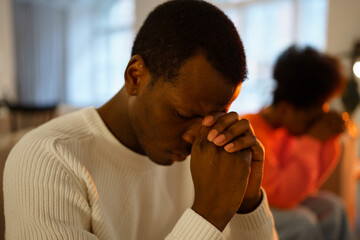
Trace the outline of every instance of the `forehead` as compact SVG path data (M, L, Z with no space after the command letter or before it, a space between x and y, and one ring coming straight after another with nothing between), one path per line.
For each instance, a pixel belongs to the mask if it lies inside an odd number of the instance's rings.
M195 115L199 115L203 116L211 112L218 111L225 111L229 107L231 103L237 96L240 90L240 85L233 84L230 80L225 78L215 69L211 66L204 56L199 54L187 60L179 71L179 75L175 84L170 81L158 81L163 84L162 88L167 89L164 92L169 102L175 106Z

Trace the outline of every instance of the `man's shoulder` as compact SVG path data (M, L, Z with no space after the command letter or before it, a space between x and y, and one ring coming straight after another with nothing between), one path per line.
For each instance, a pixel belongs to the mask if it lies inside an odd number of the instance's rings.
M84 112L88 111L88 109L82 109L56 118L34 129L27 134L21 139L37 139L37 141L29 141L35 143L40 143L44 141L53 142L64 141L76 138L81 138L88 135L92 131L89 131L89 127L86 120L84 116Z
M56 118L40 126L25 134L10 152L9 158L17 152L16 156L22 155L26 156L35 149L37 154L48 153L54 155L58 154L62 155L62 152L71 152L71 148L75 148L75 143L81 143L83 140L92 138L92 133L86 119L86 115L89 109L84 109Z
M56 172L65 172L75 180L81 175L81 170L84 162L88 155L86 151L89 150L83 146L90 146L96 139L92 133L86 119L87 109L83 109L57 118L48 122L26 134L12 149L6 161L5 171L8 177L12 174L17 175L19 169L29 173L29 176L34 174L41 175L47 174L44 169L49 168ZM26 170L30 165L31 169Z

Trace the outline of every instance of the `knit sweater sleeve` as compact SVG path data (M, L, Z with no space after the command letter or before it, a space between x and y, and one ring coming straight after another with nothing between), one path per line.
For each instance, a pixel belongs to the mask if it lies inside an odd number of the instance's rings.
M223 233L227 240L233 240L244 239L269 240L274 240L278 239L278 235L275 228L273 216L269 207L266 192L261 188L263 197L261 204L253 211L247 214L236 214L229 223L225 229Z
M232 240L239 240L243 239L252 240L276 240L278 237L274 224L272 214L269 208L265 192L263 190L263 199L260 205L252 212L248 214L236 214L231 220L228 225L222 233L215 227L202 217L191 209L187 209L177 223L171 232L166 238L166 240L195 240L199 239L208 240L219 240L223 239Z
M91 211L87 199L86 190L80 186L80 182L75 180L70 171L51 153L44 148L40 148L33 143L24 144L24 139L22 143L18 144L8 157L4 172L4 181L3 185L6 226L6 239L47 240L55 239L94 240L98 238L91 233Z

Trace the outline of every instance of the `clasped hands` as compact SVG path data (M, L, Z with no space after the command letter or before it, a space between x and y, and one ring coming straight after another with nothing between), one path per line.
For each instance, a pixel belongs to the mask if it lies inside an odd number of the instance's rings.
M193 144L191 154L191 172L195 189L195 197L192 209L206 219L221 231L224 229L233 216L237 213L247 213L252 211L260 204L262 197L260 189L263 171L264 149L259 140L255 137L254 132L248 120L239 118L238 114L234 112L228 113L222 113L218 112L204 117L202 121L202 126L199 135Z

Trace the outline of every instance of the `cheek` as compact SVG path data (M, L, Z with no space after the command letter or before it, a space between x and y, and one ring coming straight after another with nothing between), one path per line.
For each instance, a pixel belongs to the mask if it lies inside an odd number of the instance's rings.
M183 132L183 128L182 124L173 119L172 116L161 109L156 107L148 106L143 105L144 109L140 111L136 115L134 120L137 126L137 131L142 135L141 137L152 143L164 145L168 143L176 141L181 138Z
M145 142L144 139L146 139L148 135L152 135L148 131L153 128L151 128L151 124L152 120L148 118L151 116L147 105L143 101L142 102L140 97L129 106L130 111L129 112L130 121L137 137L138 139L141 143Z
M162 141L168 142L172 142L177 141L182 137L184 131L183 130L182 131L183 127L182 125L167 119L158 119L157 121L152 124L152 131L155 136L156 134L156 138Z
M174 111L174 109L168 106L166 102L153 96L140 96L134 103L132 107L133 111L132 121L136 132L140 141L144 144L149 145L167 146L181 144L183 134L187 131L189 123L179 118ZM155 102L158 104L151 104Z

